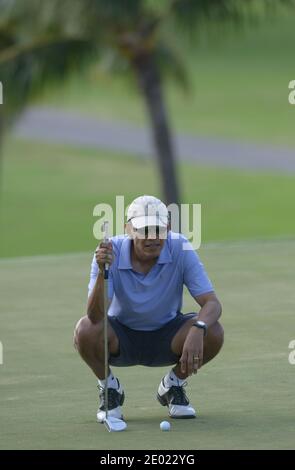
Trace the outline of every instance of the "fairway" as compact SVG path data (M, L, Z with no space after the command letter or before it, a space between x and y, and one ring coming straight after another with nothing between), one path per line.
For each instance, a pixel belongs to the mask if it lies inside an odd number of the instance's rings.
M10 138L6 141L0 202L0 257L13 257L55 253L82 252L92 250L95 242L92 231L93 225L98 218L93 216L93 208L99 203L107 203L115 207L115 194L124 195L126 207L139 194L153 194L161 197L159 179L154 161L143 161L129 155L61 145L43 144ZM295 219L289 215L294 213L295 185L295 176L263 172L208 168L181 162L178 169L183 203L200 203L202 207L202 241L286 238L292 237L295 232Z
M160 421L166 418L166 410L157 403L155 396L158 383L167 368L151 369L140 367L114 370L121 380L126 392L125 416L129 426L126 432L109 434L104 427L95 422L97 403L96 380L72 347L72 334L75 323L85 311L86 296L91 253L87 253L0 260L0 337L4 350L4 364L0 366L0 449L262 449L294 449L294 431L295 409L294 382L295 366L288 363L289 343L295 336L294 299L294 267L290 260L295 258L295 241L253 241L246 242L206 244L199 252L214 283L224 309L222 320L225 330L225 346L220 355L189 381L188 394L198 411L198 419L186 421L172 421L171 433L162 433L159 428ZM192 311L195 302L186 294L184 311Z

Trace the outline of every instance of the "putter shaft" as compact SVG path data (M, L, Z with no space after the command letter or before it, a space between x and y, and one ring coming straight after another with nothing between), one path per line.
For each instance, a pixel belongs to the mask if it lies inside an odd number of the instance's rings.
M107 317L108 307L108 275L109 267L107 263L104 268L104 351L105 365L104 363L105 369L105 388L104 392L105 404L105 425L110 432L110 428L107 423L108 417L108 378L109 372L108 374L109 369L108 360L108 321ZM109 240L108 231L108 222L106 221L103 226L104 237L104 241L106 244Z

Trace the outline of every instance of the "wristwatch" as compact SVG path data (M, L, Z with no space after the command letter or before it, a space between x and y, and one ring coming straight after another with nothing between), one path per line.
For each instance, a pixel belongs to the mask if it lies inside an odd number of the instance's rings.
M206 336L208 328L208 326L204 321L198 320L192 325L200 329L203 329L204 333L204 336Z

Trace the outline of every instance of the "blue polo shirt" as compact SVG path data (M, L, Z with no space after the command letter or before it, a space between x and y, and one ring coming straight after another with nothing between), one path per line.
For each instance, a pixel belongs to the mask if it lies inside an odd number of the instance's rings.
M109 298L111 302L108 312L108 316L115 316L123 324L132 329L148 331L160 328L175 317L182 307L183 287L185 285L193 297L213 291L213 286L197 254L183 235L169 232L157 262L147 274L137 272L132 268L130 251L132 241L126 236L118 236L111 239L115 258L110 268L109 275ZM88 296L90 295L94 286L99 270L96 260L94 255L91 267L90 281L88 287ZM191 249L183 249L183 243L189 244Z

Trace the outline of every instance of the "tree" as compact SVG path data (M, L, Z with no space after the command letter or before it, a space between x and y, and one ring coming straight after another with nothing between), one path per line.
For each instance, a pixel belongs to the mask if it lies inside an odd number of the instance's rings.
M194 41L198 25L205 19L210 21L229 20L236 22L244 17L245 12L253 12L256 17L264 14L266 10L279 3L294 4L293 0L247 0L154 0L53 0L46 2L39 0L29 0L25 3L20 0L0 0L0 9L3 15L0 24L0 76L6 88L7 116L12 116L26 104L30 97L49 81L64 79L75 67L79 69L112 53L116 66L123 65L122 71L131 70L135 75L149 115L162 182L165 203L180 203L180 197L177 176L175 152L167 111L163 94L163 77L165 71L174 76L184 85L187 80L184 65L172 46L175 35L187 35Z

